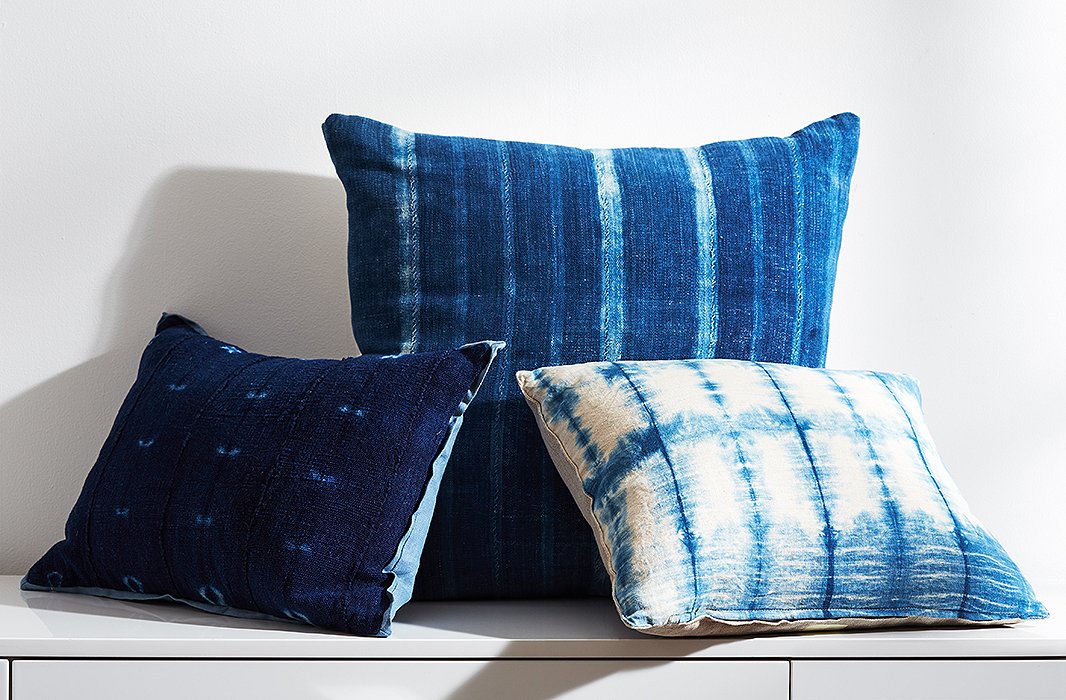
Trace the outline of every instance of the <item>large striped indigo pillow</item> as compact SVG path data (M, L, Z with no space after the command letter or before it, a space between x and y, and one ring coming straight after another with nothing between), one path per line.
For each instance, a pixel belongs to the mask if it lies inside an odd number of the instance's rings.
M331 115L323 127L333 161L347 191L352 322L358 344L368 352L390 353L449 348L475 337L501 337L508 342L500 373L489 379L458 440L428 540L416 595L424 598L544 596L607 593L608 583L590 536L557 478L511 375L515 369L596 360L722 357L823 365L835 271L858 137L858 118L844 113L811 125L788 137L714 143L695 148L634 148L602 150L417 134L361 117Z
M906 375L862 371L840 371L731 360L591 363L518 372L519 381L559 471L597 537L600 552L611 573L615 601L625 625L659 635L723 634L849 626L998 623L1047 615L1013 561L973 515L942 464L924 421L917 383Z

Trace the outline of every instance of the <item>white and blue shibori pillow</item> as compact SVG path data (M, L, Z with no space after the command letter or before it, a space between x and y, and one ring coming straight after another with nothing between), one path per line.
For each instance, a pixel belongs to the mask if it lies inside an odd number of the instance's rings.
M764 631L913 624L995 624L1048 615L1005 550L974 517L942 464L924 421L917 383L909 376L866 371L841 371L732 360L605 362L543 368L517 375L555 464L593 530L613 584L615 602L625 625L658 635L745 634Z

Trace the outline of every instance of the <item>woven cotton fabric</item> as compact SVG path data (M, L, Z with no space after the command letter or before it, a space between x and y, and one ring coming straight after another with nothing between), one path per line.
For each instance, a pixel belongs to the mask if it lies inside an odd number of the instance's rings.
M520 372L519 380L558 468L596 534L612 576L615 600L624 622L637 630L666 635L738 632L783 621L841 620L859 625L971 621L981 623L1047 616L1012 559L973 515L941 462L923 418L917 384L909 376L876 372L826 370L741 361L697 360L689 361L593 363Z
M409 598L439 482L463 414L500 344L485 341L449 351L388 357L367 355L341 360L306 360L259 355L209 337L192 321L165 315L142 357L138 373L66 525L66 535L33 566L23 581L23 588L90 594L133 600L169 599L228 615L291 620L358 635L387 636L394 611Z
M600 360L711 357L752 359L820 366L824 360L835 271L858 137L858 118L842 114L811 125L788 137L723 142L690 148L585 149L414 133L362 117L333 115L322 126L337 172L347 191L352 324L361 349L382 353L443 349L483 336L507 340L500 367L470 411L439 500L416 594L428 598L536 597L607 593L607 580L588 533L557 477L510 375L543 365Z

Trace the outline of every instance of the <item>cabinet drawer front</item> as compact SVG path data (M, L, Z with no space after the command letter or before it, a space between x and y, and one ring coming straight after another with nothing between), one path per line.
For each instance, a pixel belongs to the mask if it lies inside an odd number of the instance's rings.
M9 664L8 660L0 659L0 700L8 700L9 684Z
M1066 700L1066 660L969 660L843 661L797 661L792 664L792 700Z
M76 687L78 700L113 700L125 697L146 697L155 700L231 700L236 697L264 700L302 698L327 700L382 696L394 700L418 699L487 700L505 697L510 700L558 698L578 700L588 698L659 698L681 691L705 699L746 697L755 700L788 700L789 667L786 661L595 661L573 660L428 661L307 661L29 660L13 662L13 700L52 700L70 695Z

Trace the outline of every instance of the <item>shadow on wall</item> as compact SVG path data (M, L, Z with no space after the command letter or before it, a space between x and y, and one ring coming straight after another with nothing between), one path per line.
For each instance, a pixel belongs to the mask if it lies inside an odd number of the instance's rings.
M22 574L62 533L63 521L78 494L122 400L135 375L138 358L163 310L181 313L199 322L208 332L253 351L307 357L341 357L358 353L350 330L346 264L346 217L343 188L336 179L278 172L192 168L173 171L157 182L149 191L137 215L124 256L112 274L101 302L103 322L95 342L94 358L44 382L0 406L0 463L5 471L0 494L0 573Z

